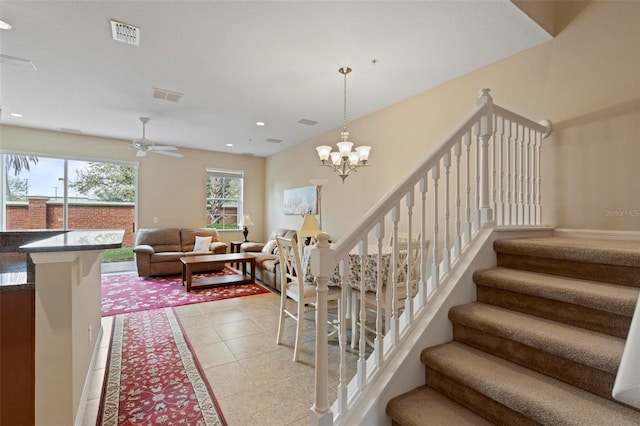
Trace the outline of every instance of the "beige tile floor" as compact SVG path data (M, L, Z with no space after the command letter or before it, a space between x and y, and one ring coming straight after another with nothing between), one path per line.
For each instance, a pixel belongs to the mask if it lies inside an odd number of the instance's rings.
M304 335L300 361L293 363L294 322L288 318L284 345L276 345L279 300L280 295L271 293L184 306L175 309L229 425L305 425L309 423L309 410L313 403L314 393L314 359L315 333L311 332ZM95 425L110 336L112 317L103 318L103 335L84 418L83 425ZM329 370L330 402L335 399L338 377L339 346L335 340L330 343ZM354 375L357 354L348 352L348 378ZM307 321L307 325L314 326L314 321Z

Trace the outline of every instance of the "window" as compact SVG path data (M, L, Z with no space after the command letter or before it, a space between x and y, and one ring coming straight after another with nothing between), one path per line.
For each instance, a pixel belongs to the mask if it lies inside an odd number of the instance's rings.
M4 154L0 163L1 174L4 188L0 193L3 207L0 211L3 230L87 229L115 228L125 230L123 247L133 247L134 238L135 209L137 165L98 161L87 161L14 154Z
M242 207L243 187L243 172L237 171L207 169L206 200L206 207L208 219L208 227L219 229L231 229L235 230L239 229L238 223L238 219L242 217L243 205Z

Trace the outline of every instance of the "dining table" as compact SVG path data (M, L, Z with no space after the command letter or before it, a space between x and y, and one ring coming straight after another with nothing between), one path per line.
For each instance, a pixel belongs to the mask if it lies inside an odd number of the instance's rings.
M393 252L391 245L385 245L381 247L381 256L378 255L378 246L374 244L367 246L364 265L365 283L365 291L370 291L375 292L377 288L378 258L381 258L381 281L383 285L386 284L391 272L391 260ZM349 253L344 275L344 282L351 288L356 289L360 289L362 273L362 257L359 252L359 247L357 246ZM302 260L302 266L305 273L304 281L314 282L315 277L311 272L311 250L312 246L304 246ZM330 277L329 286L343 286L343 278L340 273L340 262L338 262L332 276ZM398 281L402 280L403 271L399 271ZM406 255L406 251L399 251L400 256Z

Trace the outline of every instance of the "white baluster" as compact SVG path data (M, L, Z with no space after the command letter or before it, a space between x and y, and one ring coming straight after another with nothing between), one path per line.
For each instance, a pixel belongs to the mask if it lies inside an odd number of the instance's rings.
M541 145L543 136L541 132L537 132L536 136L535 151L535 157L536 181L535 186L536 190L535 198L536 224L542 224L541 211L541 168L540 170L541 162Z
M439 215L438 208L438 192L439 168L439 164L437 164L431 168L432 177L434 184L434 204L433 227L433 238L432 267L431 272L433 280L434 289L437 290L440 284L440 271L438 265L439 254L438 251L438 231L439 233L438 220Z
M377 366L381 366L383 362L383 332L384 334L382 319L384 310L381 292L384 284L382 281L382 250L384 235L384 221L380 221L376 226L377 250L378 248L377 257L376 292L376 334L374 344L375 362Z
M481 157L480 150L480 138L479 134L480 130L480 126L477 122L473 127L474 130L475 148L475 196L474 217L473 222L474 227L474 231L476 231L480 228L481 224L481 219L480 200L481 194L480 183L481 179L480 177L481 165L480 161Z
M532 170L531 162L532 160L531 147L532 147L531 143L533 135L533 131L531 128L527 128L527 142L526 151L527 155L526 162L526 208L527 215L525 224L532 224L532 186L532 182L531 178Z
M519 150L518 161L519 166L518 167L518 219L517 224L520 225L524 224L524 159L525 155L524 150L525 146L524 141L524 128L522 124L518 124L518 146Z
M507 210L507 225L511 225L513 222L513 199L514 193L513 178L513 159L514 157L512 152L513 142L512 136L513 134L513 123L510 121L507 122L509 123L505 126L507 142Z
M514 207L514 217L513 224L519 224L519 172L518 168L519 162L519 124L514 122L514 163L514 188L514 195L513 199Z
M337 390L337 411L339 416L343 416L348 411L348 392L347 369L346 349L347 345L347 305L346 301L349 296L350 291L344 284L341 288L339 308L339 343L340 353L339 380ZM344 264L342 261L341 263L342 267ZM345 274L341 273L341 277Z
M388 300L389 292L387 288L387 308L391 310L390 320L386 320L388 325L387 330L391 329L389 335L391 342L394 347L397 345L399 338L399 319L396 302L397 298L397 280L398 276L397 265L397 246L399 215L400 209L399 205L395 205L391 211L391 218L393 227L392 248L392 252L390 262L390 273L392 278L391 283L391 304ZM386 312L387 317L389 317L389 312Z
M497 210L498 210L497 179L497 169L498 171L497 162L497 139L495 130L497 123L496 124L497 118L494 114L492 117L492 123L489 148L491 155L490 154L491 162L490 168L491 174L491 200L490 205L491 205L494 217L494 221L496 221L498 215Z
M455 201L456 207L455 232L453 250L453 259L454 261L460 256L461 252L462 237L461 236L461 221L460 210L461 204L460 183L461 175L460 171L461 163L461 143L459 140L454 146L454 155L456 159L456 197Z
M442 273L447 274L450 269L450 230L449 232L450 224L450 167L451 165L450 152L444 153L443 161L445 176L445 189L444 193L445 199L444 225L443 242L443 259L442 264L443 266Z
M359 390L362 391L366 385L366 300L365 302L366 292L365 266L368 244L367 237L366 234L359 244L360 266L360 281L359 285L360 299L360 326L359 355L357 365L357 385Z
M504 165L504 145L505 121L504 117L499 117L496 124L497 144L496 148L498 151L498 205L496 209L497 223L500 225L505 225L505 185L504 178L505 180Z
M421 249L421 258L419 290L418 289L419 295L418 300L419 306L426 306L427 301L429 294L429 289L427 285L427 278L429 275L428 270L427 259L428 253L424 246L424 242L426 238L426 200L428 188L428 173L420 179L421 205L421 236L422 242Z
M471 130L463 136L463 142L466 147L466 206L465 219L464 242L465 246L471 241L472 231L471 204L471 141L472 139Z
M407 270L405 274L406 286L405 310L404 315L406 326L410 326L413 321L413 298L411 295L411 276L413 265L412 266L411 245L413 233L412 230L412 219L414 203L414 190L413 186L406 196L406 201L408 221L407 255L408 257L407 266Z

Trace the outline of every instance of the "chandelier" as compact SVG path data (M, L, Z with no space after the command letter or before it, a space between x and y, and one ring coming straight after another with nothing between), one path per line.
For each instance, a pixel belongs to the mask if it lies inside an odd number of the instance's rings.
M370 146L361 146L355 147L355 151L352 151L353 143L348 140L349 134L346 130L347 108L347 75L353 70L349 67L342 67L338 70L344 77L344 100L343 123L343 129L341 133L341 142L337 142L338 151L332 151L332 147L324 145L316 147L321 162L323 166L329 167L339 174L343 184L349 173L365 165L368 159L371 148Z

